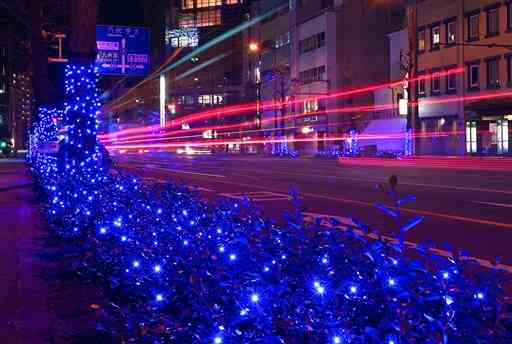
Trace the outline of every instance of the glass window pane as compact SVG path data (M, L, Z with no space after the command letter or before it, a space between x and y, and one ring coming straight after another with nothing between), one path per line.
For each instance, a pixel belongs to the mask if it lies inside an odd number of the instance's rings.
M498 33L499 29L498 20L498 9L492 9L487 12L487 26L488 34L494 34Z
M479 15L474 15L469 17L469 38L472 39L478 39L479 35Z

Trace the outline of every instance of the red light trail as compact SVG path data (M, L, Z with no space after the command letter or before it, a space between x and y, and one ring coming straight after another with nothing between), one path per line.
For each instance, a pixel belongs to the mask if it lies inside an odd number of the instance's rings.
M374 106L361 106L346 108L324 110L307 114L295 114L284 116L284 119L290 119L320 114L354 112L368 112L396 108L396 104L384 104L386 105ZM512 92L502 92L498 93L460 97L451 97L444 99L438 99L421 101L421 104L427 105L439 104L460 101L467 101L512 96ZM179 133L183 134L183 130L165 133L156 136L148 137L145 135L139 137L143 140L133 140L136 138L128 138L121 140L115 140L114 144L108 146L114 148L118 146L117 144L122 144L142 142L151 142L171 139L170 136ZM198 131L213 130L235 128L240 128L242 124L233 124L233 125L209 127L203 127L191 129L189 132L194 131ZM270 118L262 121L262 123L273 122L275 118ZM189 138L189 136L181 137L179 136L172 139ZM271 129L261 129L261 131L271 131ZM279 128L279 130L283 130L283 128ZM232 132L236 134L240 132Z
M248 111L255 111L259 105L260 110L270 108L278 107L282 105L273 101L267 101L260 103L250 103L238 105L215 109L188 115L172 121L167 127L175 127L181 125L181 123L192 123L200 120L204 120L222 115L223 117L230 116ZM400 80L381 84L378 84L360 88L338 92L332 94L319 96L314 98L319 100L346 97L352 95L370 92L379 89L389 87L395 87L403 84L404 80ZM127 129L112 133L101 135L98 136L103 139L107 139L113 135L120 136L134 134L145 133L160 129L160 125L153 125L144 127ZM450 74L458 74L464 72L464 68L457 68L447 71L422 75L410 80L410 82L415 82L423 80L430 80L434 75L441 77ZM304 101L304 99L298 99L285 104L287 105L299 103Z

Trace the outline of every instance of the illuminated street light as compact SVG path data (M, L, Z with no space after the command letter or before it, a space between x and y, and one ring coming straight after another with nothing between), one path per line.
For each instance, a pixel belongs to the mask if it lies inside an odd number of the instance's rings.
M251 52L255 52L259 51L259 45L257 43L253 42L249 44L249 51Z
M165 127L166 123L166 82L165 75L163 74L161 75L160 76L160 125L162 128Z

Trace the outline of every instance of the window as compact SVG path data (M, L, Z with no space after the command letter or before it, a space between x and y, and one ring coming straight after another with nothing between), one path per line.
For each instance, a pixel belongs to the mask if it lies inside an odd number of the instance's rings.
M478 89L480 85L480 82L479 63L474 63L469 65L468 70L468 81L469 89Z
M499 58L492 58L494 59L487 60L487 87L490 88L499 88L500 86L499 73Z
M466 122L466 152L470 154L472 153L476 153L477 151L477 131L476 122L472 121L470 122Z
M507 5L507 25L508 31L512 31L512 2L509 2Z
M226 5L231 5L238 4L239 2L239 0L226 0Z
M507 80L509 85L512 85L512 55L508 55L507 58Z
M325 66L322 66L318 67L307 70L300 72L300 79L303 84L306 84L311 83L317 81L325 80L326 70Z
M426 43L425 39L426 41L425 30L423 29L418 31L418 51L421 52L425 51Z
M468 40L478 40L479 38L479 14L473 14L468 17Z
M498 120L496 124L497 126L497 142L498 154L502 154L510 152L509 151L509 125L508 120Z
M446 42L448 45L457 43L456 42L456 21L451 21L446 24Z
M440 26L438 25L431 27L431 49L439 49L440 45Z
M181 28L170 30L166 30L166 36L165 40L167 45L171 45L171 47L194 47L198 46L199 40L198 28L192 27L194 28Z
M438 72L434 72L432 73L431 84L431 92L433 95L440 94L440 87L441 89L440 80L440 73Z
M319 103L318 99L312 99L304 101L304 104L303 113L306 114L318 111L320 107L319 108Z
M425 96L426 92L426 83L424 78L420 79L419 79L417 83L418 95L420 97L421 97ZM418 77L422 77L422 75L418 75Z
M499 34L499 8L492 8L487 11L487 35L490 36L494 36Z
M218 6L222 5L222 0L197 0L197 8L211 7Z
M194 7L194 0L182 0L182 9L193 9Z
M289 31L287 32L279 35L275 38L274 43L274 48L278 49L282 47L286 46L290 44L291 40L290 32Z
M447 93L455 93L456 91L457 86L456 83L456 73L452 70L448 70L446 76L446 85Z
M197 12L197 16L196 25L198 27L203 27L219 25L221 24L221 14L220 10L206 10L208 11L203 11Z
M219 94L213 94L215 95L208 94L210 95L202 95L198 96L197 101L199 104L206 105L213 105L222 104L224 100L224 99L223 95Z
M300 54L304 54L308 52L312 51L318 48L325 46L325 32L323 32L314 35L305 39L300 41L299 44L299 50Z
M179 18L179 27L182 28L188 28L195 27L194 13L183 13Z

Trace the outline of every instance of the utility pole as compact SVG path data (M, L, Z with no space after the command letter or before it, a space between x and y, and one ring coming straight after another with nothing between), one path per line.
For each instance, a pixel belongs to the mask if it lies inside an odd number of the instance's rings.
M408 100L407 128L410 138L412 147L409 153L415 156L418 152L416 133L418 126L418 118L419 114L418 101L418 83L410 80L415 80L417 75L417 67L418 63L417 54L417 0L410 0L407 9L407 23L409 48L407 68Z

